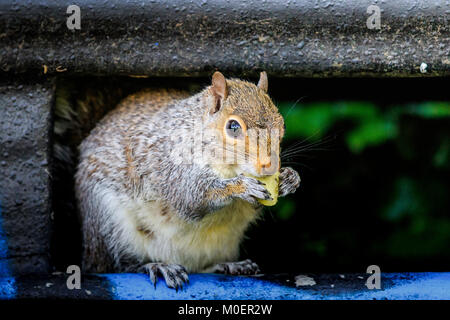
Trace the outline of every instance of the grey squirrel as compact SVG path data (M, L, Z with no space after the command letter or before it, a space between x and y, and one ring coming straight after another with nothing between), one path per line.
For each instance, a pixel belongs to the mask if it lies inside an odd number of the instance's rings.
M248 226L258 218L262 207L257 199L270 200L271 195L259 178L279 173L279 197L295 192L300 182L299 174L290 167L280 168L280 141L285 131L283 118L267 94L268 80L265 72L261 73L258 85L236 79L227 79L219 72L215 72L210 86L192 96L178 90L144 90L126 97L100 121L80 145L79 161L75 178L75 190L81 217L83 240L83 272L147 272L155 285L159 275L163 276L168 287L179 289L188 281L188 272L215 272L231 274L254 274L260 271L258 266L250 260L235 262L238 257L240 243ZM190 161L180 161L175 150L192 147L184 142L187 135L195 135L205 128L216 133L201 141L200 148L222 151L231 155L234 160L244 157L247 161L217 161L217 152L202 156L191 150L195 158ZM259 148L249 144L247 132L252 130L263 132L276 129L279 140L266 135L272 151L265 155Z

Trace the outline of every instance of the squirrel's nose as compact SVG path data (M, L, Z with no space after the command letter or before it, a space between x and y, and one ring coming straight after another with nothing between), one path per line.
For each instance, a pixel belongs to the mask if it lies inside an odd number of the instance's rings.
M259 164L257 167L259 173L262 174L266 175L270 175L274 174L277 170L276 166L274 165L270 158L268 158L266 159L260 160Z
M267 169L271 167L271 161L269 158L269 160L263 163L261 163L261 168L264 169L262 170Z

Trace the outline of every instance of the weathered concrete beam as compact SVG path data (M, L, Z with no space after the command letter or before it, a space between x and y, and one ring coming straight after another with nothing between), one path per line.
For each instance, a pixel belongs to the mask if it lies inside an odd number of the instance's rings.
M409 0L387 1L361 0L338 1L334 0L315 1L303 0L282 1L246 0L198 0L189 1L173 0L145 1L129 0L80 0L75 2L81 8L81 30L69 30L66 25L67 8L73 1L48 1L29 2L0 0L0 69L7 73L55 74L117 74L159 76L209 75L217 68L229 74L252 75L263 69L276 76L399 76L403 77L427 75L446 76L450 74L450 27L448 22L450 3L444 0ZM381 29L369 29L366 23L370 14L366 11L371 4L380 7Z
M64 274L37 277L33 276L28 276L16 278L0 278L0 299L19 299L23 298L92 299L145 300L286 300L375 300L422 299L426 300L441 299L450 299L450 273L383 273L381 277L381 289L368 289L365 285L368 274L350 274L294 275L228 276L213 274L190 274L190 283L181 290L168 289L163 280L159 280L155 289L147 276L143 274L121 274L87 275L82 276L81 289L68 290L66 283L68 275Z
M49 251L51 226L50 179L50 146L51 110L53 95L53 87L50 81L39 82L29 79L16 79L12 78L4 82L0 82L0 277L9 274L38 273L49 271Z

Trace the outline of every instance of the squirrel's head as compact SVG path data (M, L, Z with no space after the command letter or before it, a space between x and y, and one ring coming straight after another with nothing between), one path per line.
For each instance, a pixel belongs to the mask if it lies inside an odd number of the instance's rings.
M212 143L224 154L215 154L216 161L213 167L226 175L231 175L243 173L256 176L271 175L280 170L280 141L284 134L284 122L283 118L267 93L268 87L268 81L266 72L261 72L259 81L257 85L249 82L236 79L227 79L219 72L215 72L212 78L212 84L205 91L205 102L207 106L206 119L207 127L215 131Z

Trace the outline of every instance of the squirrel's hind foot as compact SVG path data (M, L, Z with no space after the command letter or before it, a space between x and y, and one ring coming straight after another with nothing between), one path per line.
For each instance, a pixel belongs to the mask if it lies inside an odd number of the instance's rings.
M217 273L227 274L234 275L251 275L260 273L260 270L257 264L253 262L249 259L237 262L219 263L213 267L212 272Z
M183 285L189 283L188 275L186 270L183 266L176 264L154 263L147 263L141 267L141 271L149 275L151 281L156 289L156 284L158 276L162 276L165 280L167 286L176 290L183 288Z

